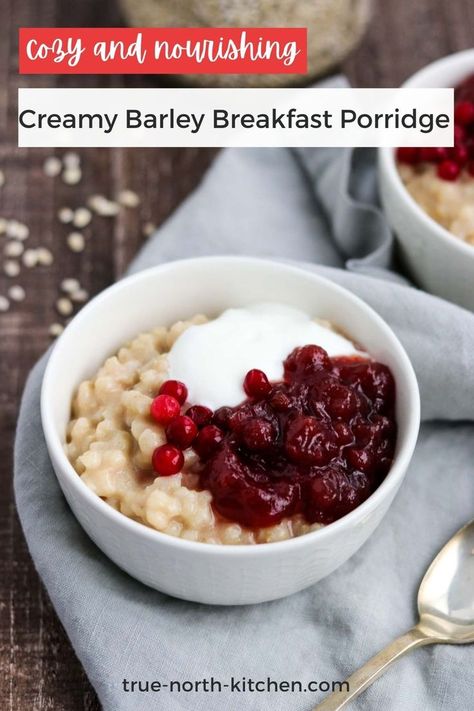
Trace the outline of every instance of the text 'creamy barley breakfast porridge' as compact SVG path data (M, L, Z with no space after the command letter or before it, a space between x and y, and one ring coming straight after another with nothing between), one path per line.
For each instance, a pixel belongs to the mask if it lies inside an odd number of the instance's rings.
M337 331L333 324L313 320L300 310L273 302L228 310L211 321L200 315L167 328L159 327L137 336L104 363L92 378L81 383L73 400L66 445L68 457L86 485L121 513L159 531L189 540L225 544L250 544L277 541L300 535L340 518L363 502L385 478L393 459L396 436L394 379L388 367L375 361Z
M423 148L407 147L397 149L397 157L399 173L409 193L428 215L454 235L474 246L474 75L470 75L455 89L454 136L454 148Z

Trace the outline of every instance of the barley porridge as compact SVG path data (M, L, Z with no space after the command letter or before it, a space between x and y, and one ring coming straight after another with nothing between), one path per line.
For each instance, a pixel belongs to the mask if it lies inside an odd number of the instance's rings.
M307 533L347 513L366 499L385 477L392 462L396 433L393 378L387 367L371 359L325 322L316 322L277 304L229 310L211 321L202 315L139 335L106 360L94 376L80 384L73 400L66 445L67 455L83 482L96 494L122 514L166 534L194 541L225 544L252 544L278 541Z
M408 191L413 198L428 215L454 235L474 246L474 179L465 173L455 182L448 182L441 179L437 176L435 168L428 163L416 169L405 165L400 165L400 173L403 181Z

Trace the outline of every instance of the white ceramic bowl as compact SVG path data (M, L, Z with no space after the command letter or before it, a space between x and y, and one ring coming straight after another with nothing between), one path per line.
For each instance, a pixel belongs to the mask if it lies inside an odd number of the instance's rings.
M395 151L390 148L380 148L379 153L379 183L382 203L389 222L398 239L403 259L419 286L432 293L447 299L474 311L474 247L454 236L430 217L416 202L407 191L399 175L395 160ZM454 54L434 62L412 76L403 86L408 87L454 87L470 74L474 73L474 49Z
M238 257L212 257L173 262L147 270L119 282L96 297L74 318L56 344L48 364L42 388L42 419L47 445L58 480L73 512L85 530L101 550L120 567L145 584L176 597L212 604L248 604L279 598L308 587L333 571L351 556L370 536L388 509L403 479L416 442L419 424L419 397L416 379L407 355L391 330L375 312L350 292L312 273L276 262ZM399 434L394 464L386 479L367 501L339 521L307 535L281 542L257 545L229 546L192 542L166 535L125 517L96 496L83 482L67 459L63 447L72 396L79 383L94 373L104 360L130 338L157 325L168 325L199 312L214 316L228 308L268 300L284 302L301 308L310 314L332 320L376 357L390 367L396 379Z

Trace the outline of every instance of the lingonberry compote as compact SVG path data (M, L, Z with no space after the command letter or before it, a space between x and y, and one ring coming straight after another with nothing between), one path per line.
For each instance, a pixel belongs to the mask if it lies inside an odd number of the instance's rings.
M267 527L295 514L302 514L309 523L329 523L345 515L364 501L378 486L387 474L393 459L397 430L395 418L395 386L393 377L388 367L378 362L358 357L329 357L326 351L314 344L294 349L284 363L284 379L264 388L246 388L247 392L256 393L235 408L222 408L215 413L213 423L201 430L202 446L195 447L203 463L200 478L201 487L212 492L214 509L228 519L250 528ZM263 383L264 379L252 372L246 383Z

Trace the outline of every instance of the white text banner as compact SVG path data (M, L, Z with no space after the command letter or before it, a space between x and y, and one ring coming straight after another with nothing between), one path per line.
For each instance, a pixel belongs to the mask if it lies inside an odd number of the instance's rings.
M348 88L256 89L73 89L19 88L18 138L20 147L275 147L330 146L337 147L378 146L453 146L453 89L352 89Z

